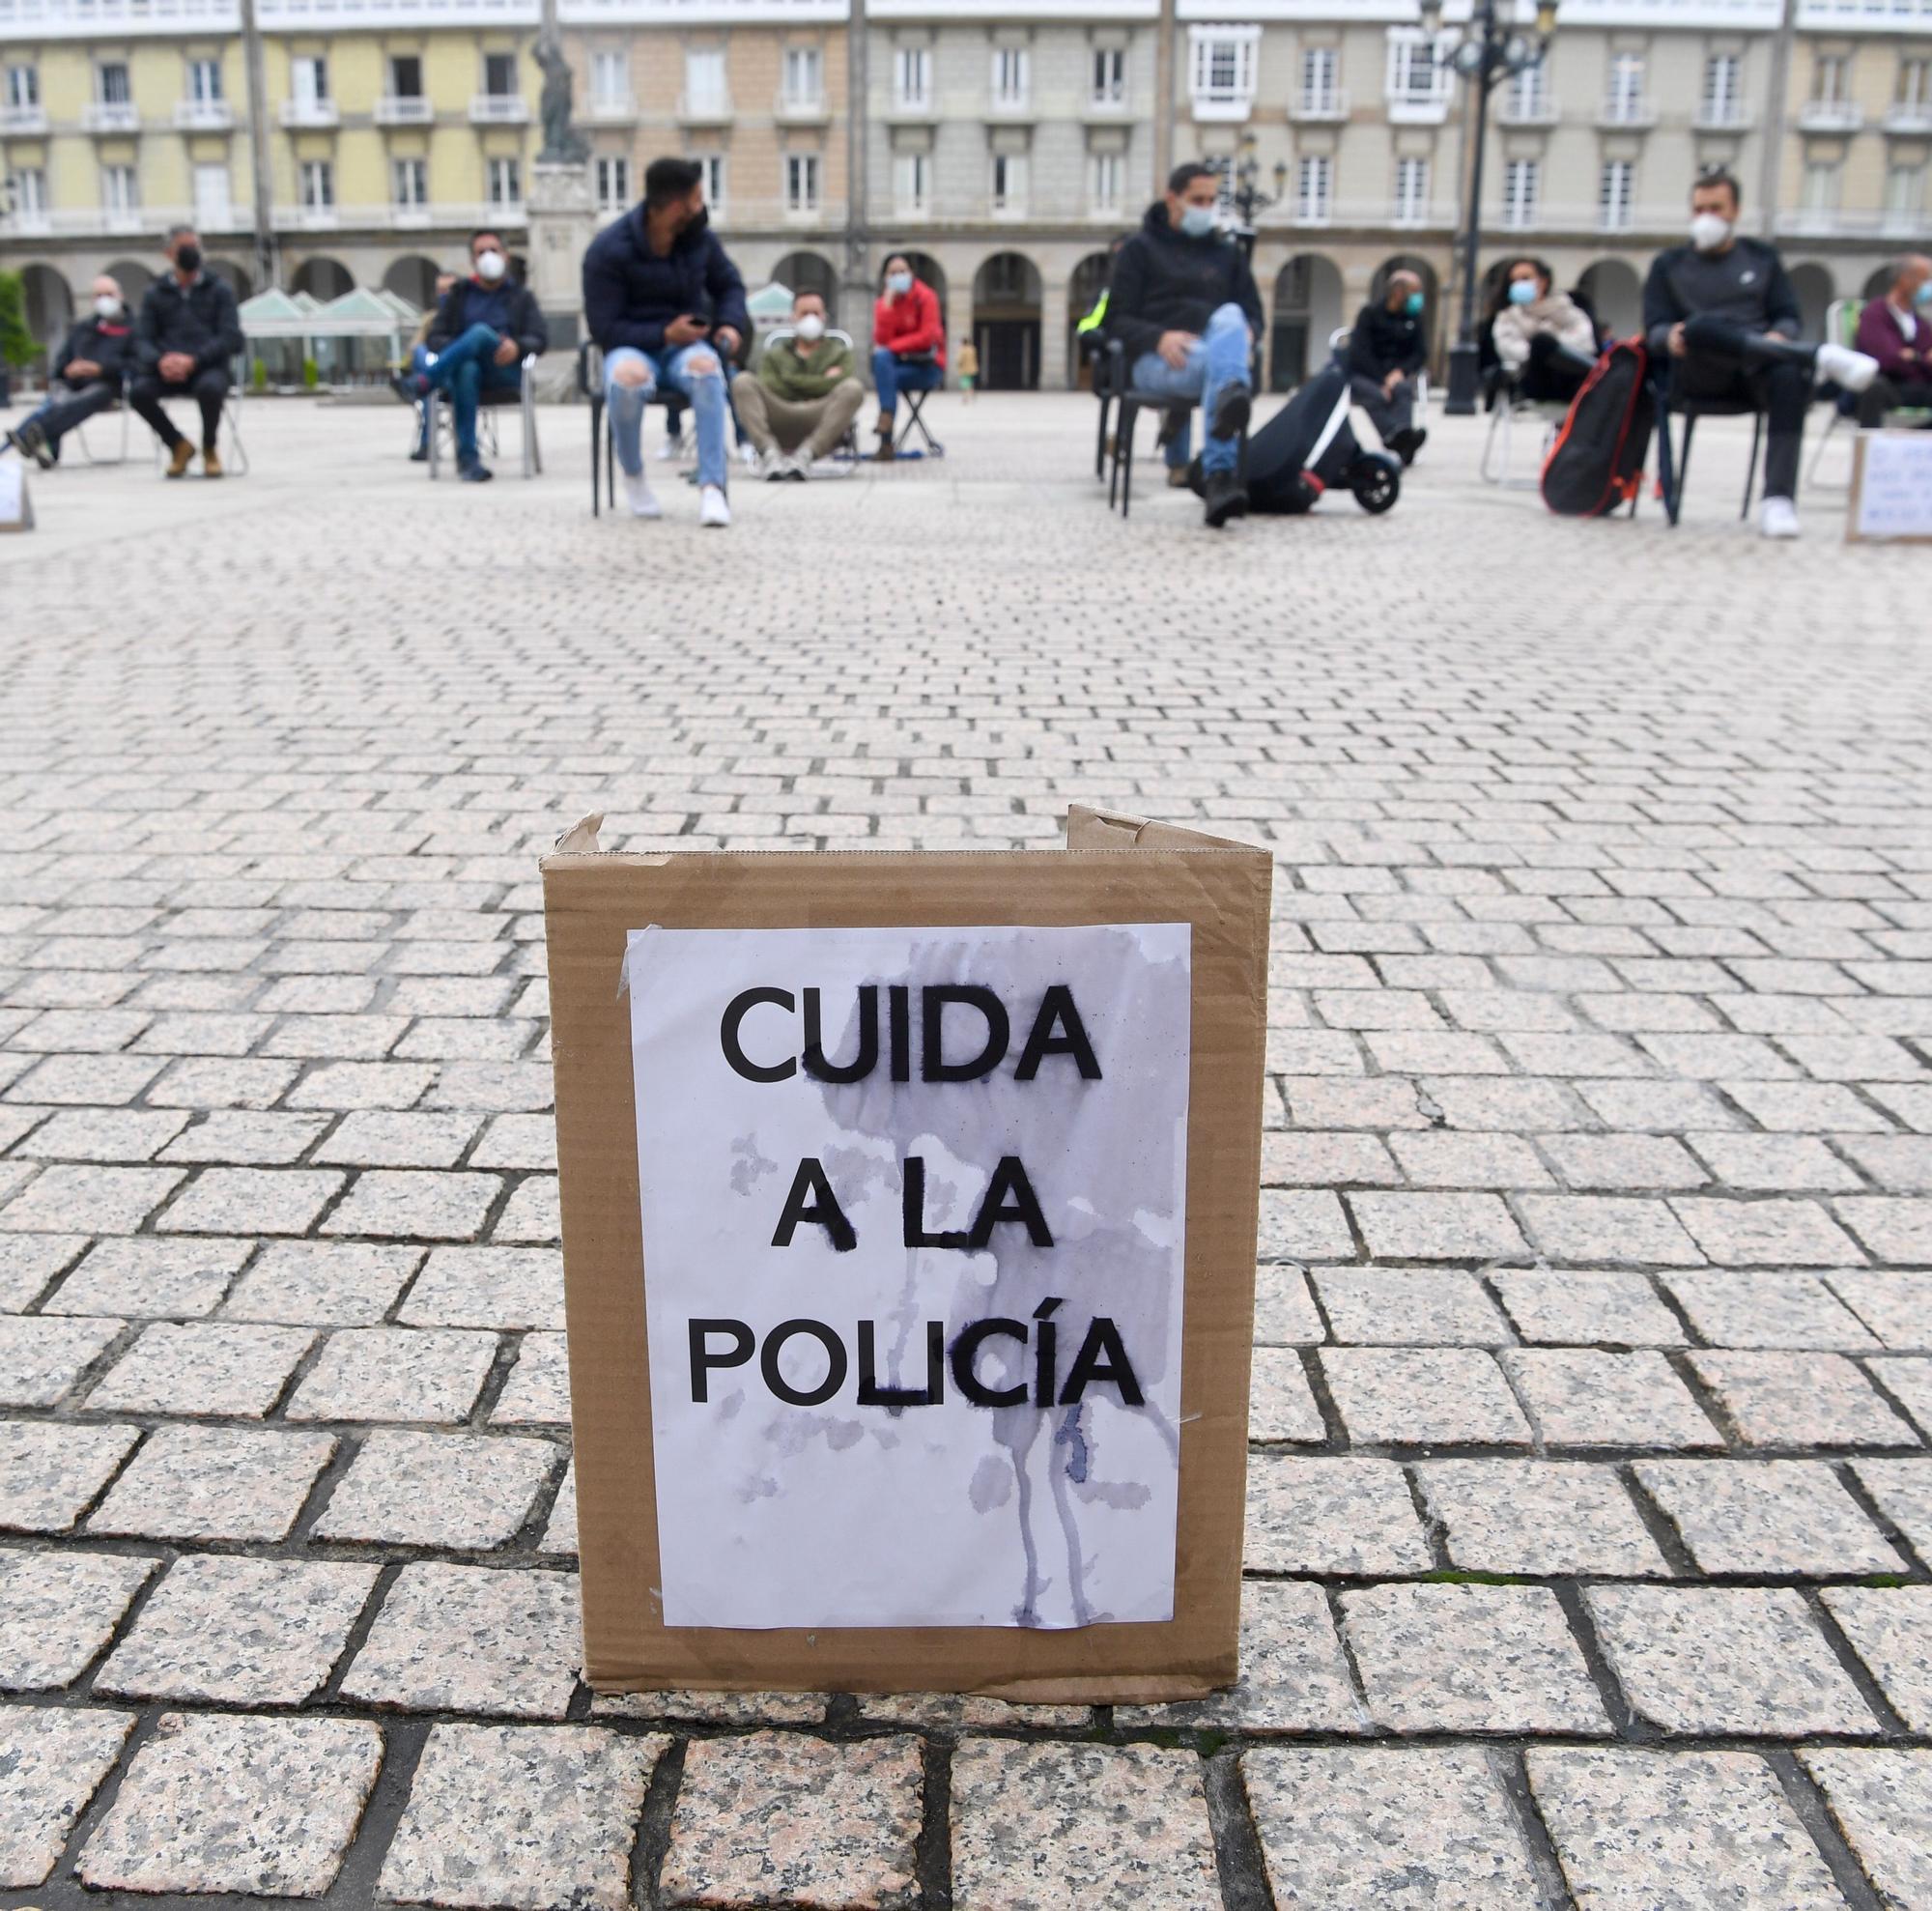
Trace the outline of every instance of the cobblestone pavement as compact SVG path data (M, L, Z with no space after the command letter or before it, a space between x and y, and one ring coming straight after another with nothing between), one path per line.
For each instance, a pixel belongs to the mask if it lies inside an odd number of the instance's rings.
M582 413L546 412L550 476L434 490L407 464L399 412L251 408L252 477L163 486L145 463L37 483L43 528L0 543L0 1903L155 1902L188 1894L491 1906L1426 1907L1932 1905L1932 872L1922 552L1843 549L1819 499L1804 543L1769 549L1733 523L1743 439L1707 425L1685 527L1557 524L1529 496L1477 486L1470 429L1439 429L1399 511L1200 531L1190 502L1151 491L1127 528L1094 494L1086 400L936 403L948 460L804 489L739 486L736 528L700 535L681 485L660 526L589 519ZM608 843L1045 844L1069 798L1217 826L1277 854L1243 1683L1188 1708L1028 1708L937 1698L594 1697L580 1684L537 851L581 812L609 811Z

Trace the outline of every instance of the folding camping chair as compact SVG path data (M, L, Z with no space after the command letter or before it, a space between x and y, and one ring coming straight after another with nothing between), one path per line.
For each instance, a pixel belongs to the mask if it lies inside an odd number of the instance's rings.
M87 424L93 420L82 420L72 428L71 437L80 448L83 461L92 466L110 467L124 465L128 461L132 412L124 393L112 403L94 414L94 418L112 417L118 414L120 420L120 446L117 454L97 453L87 438Z
M514 389L483 387L478 400L479 438L487 434L487 447L493 457L497 453L494 413L514 406L521 412L523 429L521 450L522 475L527 479L543 472L537 427L534 380L537 356L526 354L521 361L518 385ZM427 398L428 474L433 481L440 478L445 442L453 440L453 415L445 419L445 410L454 413L447 392L432 384Z
M224 396L221 428L226 446L223 456L223 471L227 475L246 476L249 470L249 460L241 431L241 418L245 387L238 378ZM164 468L167 447L157 437L155 445L155 467L157 473Z
M856 473L863 459L856 417L828 457L816 462L835 466L841 476L850 477ZM761 355L782 341L787 341L795 336L795 327L787 325L776 328L763 336L759 349ZM855 346L850 333L840 328L828 328L823 335L825 340L843 344L850 352ZM749 454L752 449L747 440L746 448Z
M907 416L894 443L895 457L908 456L906 448L914 431L918 431L930 456L944 458L946 448L932 434L923 417L922 408L925 400L941 387L936 385L927 390L900 387L898 395L905 405ZM902 362L917 364L936 364L937 353L929 352L905 355Z
M1519 420L1540 420L1544 426L1542 452L1546 455L1570 408L1566 402L1534 399L1523 396L1515 381L1505 378L1497 385L1492 417L1479 467L1480 480L1503 488L1536 488L1538 478L1511 478L1514 431Z

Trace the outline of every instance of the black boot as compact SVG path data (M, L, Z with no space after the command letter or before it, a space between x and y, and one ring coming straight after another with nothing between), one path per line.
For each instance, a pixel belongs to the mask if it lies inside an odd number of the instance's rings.
M1208 475L1205 482L1205 523L1208 528L1219 528L1232 519L1246 516L1249 504L1248 495L1235 471L1219 471Z

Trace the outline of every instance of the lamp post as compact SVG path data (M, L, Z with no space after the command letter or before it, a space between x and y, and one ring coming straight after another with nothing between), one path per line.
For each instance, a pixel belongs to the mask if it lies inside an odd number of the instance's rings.
M1497 81L1542 64L1554 30L1558 0L1537 0L1533 30L1526 34L1499 14L1516 13L1516 0L1473 0L1468 25L1456 43L1435 52L1436 63L1449 67L1475 89L1473 154L1465 228L1459 332L1449 356L1449 385L1445 411L1451 415L1472 415L1478 409L1480 380L1475 310L1489 96ZM1423 32L1435 42L1442 27L1442 0L1418 0Z
M1254 133L1242 133L1238 154L1208 161L1209 168L1227 184L1227 197L1236 215L1236 236L1246 257L1251 263L1257 236L1255 220L1260 213L1279 202L1285 193L1288 171L1286 163L1278 160L1272 169L1275 190L1271 196L1259 188L1261 171Z

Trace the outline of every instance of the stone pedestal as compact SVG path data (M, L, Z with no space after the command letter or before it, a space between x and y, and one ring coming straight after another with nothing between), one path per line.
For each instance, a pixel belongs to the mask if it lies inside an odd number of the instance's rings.
M596 214L589 164L538 160L532 165L528 197L530 285L549 323L552 350L574 350L582 332L582 268L583 255L596 232Z

